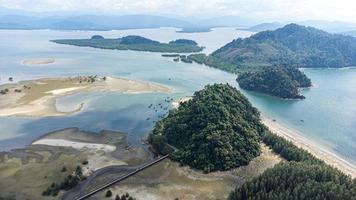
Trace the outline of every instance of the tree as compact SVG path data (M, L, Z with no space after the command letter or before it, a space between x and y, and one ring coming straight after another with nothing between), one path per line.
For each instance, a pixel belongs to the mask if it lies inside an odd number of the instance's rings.
M107 198L112 196L112 191L110 190L108 190L105 195L106 198L107 196Z

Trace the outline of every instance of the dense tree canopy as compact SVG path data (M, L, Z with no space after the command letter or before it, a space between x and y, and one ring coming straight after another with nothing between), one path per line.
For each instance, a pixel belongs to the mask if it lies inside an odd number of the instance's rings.
M356 183L349 177L337 170L325 164L318 164L307 162L283 162L268 170L258 177L246 183L241 187L232 192L229 197L229 200L244 200L248 199L255 200L317 200L349 200L356 199Z
M104 37L100 35L94 35L90 38L93 39L104 39Z
M348 36L331 34L311 27L307 27L294 24L290 24L273 31L263 31L245 39L237 39L227 44L212 54L213 56L227 60L239 66L250 66L285 65L299 67L337 67L354 66L356 63L356 38Z
M311 86L311 82L309 78L307 78L305 74L298 69L293 67L282 67L272 66L270 67L264 67L259 70L252 70L248 72L244 72L240 74L237 79L241 88L265 93L273 95L278 97L285 98L290 98L294 99L296 98L303 99L304 97L299 94L299 87L307 87Z
M204 89L195 93L193 99L182 104L177 110L171 111L167 117L157 123L155 128L149 138L149 140L155 149L163 154L167 153L167 143L179 149L173 153L172 158L182 163L207 172L219 170L226 170L243 165L248 164L251 159L260 154L260 148L259 144L264 128L260 122L259 113L240 92L231 86L224 84L207 85Z
M183 44L194 45L198 45L197 42L193 41L194 40L182 39L179 39L169 42L169 44Z
M128 36L124 36L126 37L119 38L120 42L120 44L124 44L128 45L133 44L159 44L159 42L157 41L153 41L155 40L148 39L144 37L138 36L130 35Z
M263 142L272 148L273 151L279 154L286 160L278 164L271 169L267 170L261 175L247 182L230 193L229 200L283 200L287 199L294 200L307 200L311 199L316 200L349 200L356 199L356 181L347 176L337 169L326 164L322 160L318 159L306 151L297 147L291 142L266 130L263 137Z
M199 47L196 42L191 40L179 39L175 41L168 43L162 43L144 37L131 35L120 38L114 39L106 39L99 35L95 35L90 39L67 39L53 40L52 42L77 46L81 46L98 48L107 49L130 50L143 51L162 52L177 53L182 53L197 52L201 51L204 47Z

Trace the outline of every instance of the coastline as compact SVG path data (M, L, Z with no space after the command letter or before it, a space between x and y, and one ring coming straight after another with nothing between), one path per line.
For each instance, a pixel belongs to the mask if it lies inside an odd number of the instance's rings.
M264 124L275 134L284 138L292 142L298 147L308 151L308 152L312 154L316 157L322 160L326 163L340 170L346 174L354 178L356 177L356 166L354 166L350 163L336 154L331 151L308 139L304 137L295 130L293 130L275 121L264 116L262 116L261 119Z
M85 102L80 102L73 111L66 112L62 112L57 109L56 104L57 97L58 98L74 94L79 92L86 91L112 92L123 93L153 93L157 92L168 93L172 91L172 88L154 83L113 77L105 77L101 78L94 76L84 77L78 76L80 77L56 78L48 78L26 81L22 81L18 83L0 85L0 89L2 93L0 96L0 117L15 116L45 117L52 116L58 116L69 115L80 112L84 106Z

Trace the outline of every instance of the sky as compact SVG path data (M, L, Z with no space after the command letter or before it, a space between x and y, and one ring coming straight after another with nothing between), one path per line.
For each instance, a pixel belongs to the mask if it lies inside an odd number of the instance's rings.
M254 19L263 19L267 21L275 21L298 20L315 19L335 21L341 21L356 22L356 1L352 0L0 0L0 8L21 10L40 13L48 12L52 12L96 14L114 14L118 15L129 14L151 14L169 16L191 17L206 18L230 15L234 15Z

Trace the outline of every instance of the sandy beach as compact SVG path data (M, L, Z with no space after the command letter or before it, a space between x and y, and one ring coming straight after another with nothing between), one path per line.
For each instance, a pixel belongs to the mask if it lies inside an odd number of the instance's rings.
M83 108L84 102L79 103L76 109L68 112L62 112L57 110L56 105L56 98L74 94L78 92L85 91L115 92L122 93L139 93L160 92L167 93L173 91L170 88L156 84L148 82L132 80L122 78L106 77L69 77L67 78L51 78L28 81L23 81L16 84L9 84L1 85L0 89L3 93L0 96L0 116L32 116L36 117L59 116L68 115L79 112Z
M274 133L282 137L283 137L292 142L297 146L306 150L318 158L324 161L328 164L337 168L346 174L352 177L356 177L356 167L344 159L337 155L331 151L312 141L304 137L296 131L286 127L282 125L276 121L272 121L274 120L262 116L262 122Z
M81 150L85 150L85 149L97 151L111 152L116 150L116 147L113 145L103 144L95 143L91 143L83 142L73 141L62 139L41 139L32 143L32 145L43 145L54 146L67 147L71 147L75 149Z
M45 58L41 59L28 59L23 61L22 64L27 65L38 65L51 64L55 62L55 59L51 58Z

